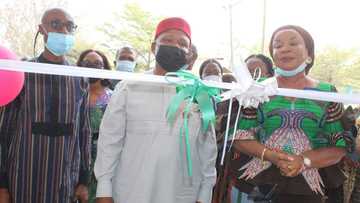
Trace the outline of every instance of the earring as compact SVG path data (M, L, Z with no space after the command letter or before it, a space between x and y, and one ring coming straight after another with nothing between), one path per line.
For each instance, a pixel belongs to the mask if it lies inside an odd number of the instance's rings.
M308 57L305 61L306 64L310 64L312 62L312 58Z

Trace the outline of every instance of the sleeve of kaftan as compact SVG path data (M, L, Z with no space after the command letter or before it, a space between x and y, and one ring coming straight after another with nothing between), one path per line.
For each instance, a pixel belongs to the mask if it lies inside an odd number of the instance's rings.
M344 129L345 126L343 125L341 121L344 115L344 105L341 103L329 102L326 107L326 111L325 115L323 119L324 124L321 123L323 131L323 132L327 137L328 141L331 146L341 147L346 149L348 153L352 153L354 151L355 147L354 136L353 136L351 131ZM328 84L327 91L333 92L337 92L336 87L330 84Z
M204 134L198 138L198 147L200 158L201 163L202 179L199 193L198 194L197 201L204 203L210 203L212 196L212 191L216 181L216 168L215 168L217 153L217 147L216 143L215 130L212 124L209 128L208 132Z
M16 127L18 114L20 106L20 100L21 102L20 96L12 102L5 106L1 107L0 108L0 188L7 188L8 186L7 160L9 147L10 145L12 136Z
M243 108L241 114L238 125L237 126L237 131L234 139L237 140L252 140L256 139L256 129L259 125L258 119L257 116L257 109L255 108Z
M91 131L90 127L89 108L89 96L88 92L85 92L82 99L80 104L79 115L80 120L79 123L79 137L81 161L80 163L79 184L83 184L86 185L88 184L91 172L91 166L90 168L91 160Z
M97 197L112 197L112 179L114 175L114 171L117 165L119 160L120 154L123 148L126 126L126 111L127 89L127 84L123 81L117 85L104 114L100 127L97 152L97 157L95 162L94 171L98 182L97 185Z
M333 103L329 103L327 110L325 123L323 129L328 138L330 145L344 148L349 152L347 153L351 153L354 151L355 147L354 137L350 131L344 130L344 128L341 122L341 119L343 115L344 111L344 109L343 104L339 103L335 103L331 102Z

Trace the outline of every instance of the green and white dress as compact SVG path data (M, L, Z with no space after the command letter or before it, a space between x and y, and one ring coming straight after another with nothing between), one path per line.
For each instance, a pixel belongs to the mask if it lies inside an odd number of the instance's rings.
M267 103L262 104L258 109L244 109L242 118L239 123L236 139L256 139L270 149L275 150L280 150L292 154L300 154L306 151L319 148L333 146L345 148L351 153L354 147L352 135L350 132L344 130L340 121L344 109L342 104L329 102L324 102L302 99L290 100L282 96L276 96ZM322 186L329 185L329 181L319 174L319 170L314 168L308 169L304 168L300 175L294 178L287 178L280 175L279 170L273 167L271 163L266 161L263 164L259 158L253 158L239 170L242 171L241 178L249 178L254 184L269 183L278 185L280 190L284 188L288 193L305 195L317 193L323 194ZM320 82L314 90L329 92L336 91L334 86L326 83ZM341 186L343 179L339 170L331 170L328 175L336 173L331 185Z

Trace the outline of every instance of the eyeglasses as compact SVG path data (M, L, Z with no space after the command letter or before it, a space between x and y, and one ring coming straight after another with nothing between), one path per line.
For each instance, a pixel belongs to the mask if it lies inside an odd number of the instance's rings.
M68 21L63 23L60 19L56 19L49 22L47 22L44 24L50 25L52 29L54 29L58 31L62 31L60 30L65 26L68 32L73 33L75 32L78 26L73 23L72 21Z
M93 68L101 69L105 66L104 65L101 61L92 62L85 60L86 61L82 61L80 65L82 66L80 67L84 67Z

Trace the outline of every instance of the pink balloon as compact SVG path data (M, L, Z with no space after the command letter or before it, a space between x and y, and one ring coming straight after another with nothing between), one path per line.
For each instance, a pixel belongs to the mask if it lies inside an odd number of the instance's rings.
M2 70L0 68L0 107L4 106L14 100L18 95L23 87L24 83L24 74L23 72L19 72ZM6 59L17 60L16 54L11 51L8 49L2 46L0 46L0 59Z

